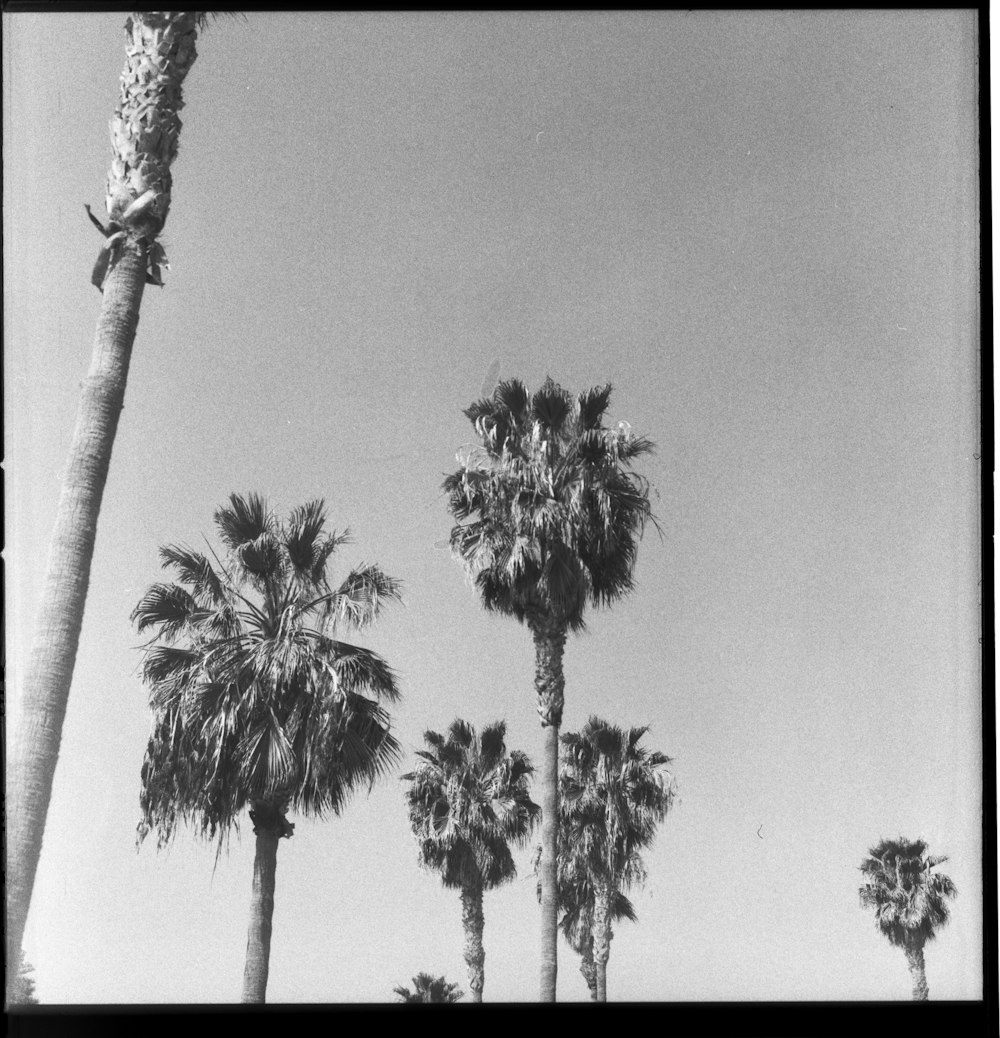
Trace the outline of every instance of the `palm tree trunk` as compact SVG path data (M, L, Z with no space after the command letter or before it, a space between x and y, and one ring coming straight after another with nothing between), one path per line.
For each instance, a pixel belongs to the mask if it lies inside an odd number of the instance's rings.
M593 936L591 933L583 943L581 950L582 959L580 969L589 989L592 1002L598 1000L597 987L597 972L594 957L594 943Z
M251 816L255 823L254 831L256 836L251 908L245 965L242 1003L264 1004L269 970L269 957L272 931L277 847L281 836L290 836L292 829L280 810L269 804L257 802Z
M929 1000L929 991L926 979L923 945L908 945L904 948L913 986L913 1000L918 1001Z
M596 969L596 1002L607 1002L607 966L610 950L610 892L608 884L602 882L595 885L594 921L593 925L594 939L594 958Z
M103 294L90 370L84 380L72 444L52 538L37 627L22 686L21 716L8 765L7 810L8 827L7 916L8 962L13 961L10 949L20 950L34 884L83 617L100 507L126 384L148 264L155 270L163 255L156 240L168 213L171 188L170 165L177 153L183 81L196 58L195 42L199 17L196 12L146 12L126 19L127 48L118 105L111 122L113 156L108 175L107 210L115 233L102 250L98 282Z
M558 747L564 697L563 655L566 636L566 628L550 622L538 621L531 625L536 654L535 679L538 712L543 726L544 740L541 777L542 851L539 867L542 912L540 1002L555 1002L557 974L557 927L558 905L557 881L558 825L559 804L558 793Z
M90 368L82 384L77 419L51 543L39 617L24 679L20 719L8 771L8 949L20 950L38 863L82 622L96 535L97 521L124 394L146 275L146 253L124 248L118 262L107 275Z
M469 882L463 886L461 893L462 907L462 918L465 941L464 956L468 968L472 1002L481 1003L484 984L484 966L485 954L483 944L484 919L483 914L483 892L481 882Z

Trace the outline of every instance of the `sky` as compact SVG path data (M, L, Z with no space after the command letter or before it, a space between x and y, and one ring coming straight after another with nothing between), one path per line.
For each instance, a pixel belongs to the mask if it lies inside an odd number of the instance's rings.
M253 859L252 826L244 824L215 868L215 848L183 830L167 852L135 847L140 768L150 723L131 608L160 576L158 546L212 537L212 513L233 492L261 492L280 515L317 496L354 539L335 559L334 576L372 560L404 583L404 601L361 638L398 670L403 698L392 714L406 773L427 729L505 719L509 745L541 761L530 634L513 620L485 614L460 564L439 546L451 527L440 483L475 432L462 413L498 373L536 388L548 374L573 392L612 382L611 423L624 419L659 448L638 467L652 482L663 538L648 530L639 552L635 592L567 642L565 732L597 715L619 725L649 725L646 745L670 755L680 796L647 856L648 884L632 894L639 920L616 929L608 971L609 998L636 1001L909 999L907 964L858 905L859 862L880 837L923 837L960 890L951 921L925 953L932 999L982 997L982 915L977 23L974 11L861 11L412 14L253 13L209 25L184 88L183 126L164 244L171 265L163 289L147 287L98 530L89 595L25 947L43 1003L215 1003L240 999ZM101 214L124 43L122 14L3 14L6 639L13 725L52 522L101 300L89 277L101 241L82 206ZM398 775L324 821L301 818L279 849L268 1002L379 1002L423 970L467 987L458 894L419 866ZM485 897L486 1001L535 1001L539 987L539 916L529 847L518 854L518 879ZM559 943L559 1001L587 1000L577 956Z

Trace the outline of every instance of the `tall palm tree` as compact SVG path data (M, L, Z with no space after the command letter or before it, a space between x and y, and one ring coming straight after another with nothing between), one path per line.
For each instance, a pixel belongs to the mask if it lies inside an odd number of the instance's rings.
M204 838L223 840L246 807L256 835L252 901L242 1001L264 1002L267 982L278 841L294 833L285 813L293 809L309 814L339 813L356 787L373 784L400 756L382 703L398 699L395 675L375 652L338 639L340 628L360 630L379 617L385 605L399 598L399 584L375 566L356 567L336 588L326 579L329 560L348 535L326 532L323 501L314 501L293 510L286 522L279 522L259 495L231 495L228 505L215 511L215 524L226 550L224 561L174 544L160 549L163 566L178 575L180 583L151 585L133 613L139 631L156 631L145 651L143 677L150 690L153 727L142 768L138 843L155 829L160 847L169 842L180 822L190 822Z
M891 944L904 950L913 985L913 1000L929 999L923 950L925 945L949 919L948 900L957 896L957 889L949 877L931 870L947 860L947 856L924 856L928 845L922 840L911 841L901 837L895 840L883 839L871 849L859 868L866 880L859 890L861 906L874 909L876 926Z
M464 956L468 968L473 1002L481 1003L484 984L483 893L510 881L517 874L510 847L526 843L540 808L528 796L528 781L534 769L522 751L508 751L505 744L506 726L502 720L486 726L479 735L469 723L457 718L444 735L429 730L423 735L430 751L416 751L421 760L416 769L402 778L410 783L406 795L411 828L418 840L421 864L440 873L444 886L461 890L463 928L465 937Z
M171 203L171 165L178 151L182 84L196 58L195 41L204 16L195 12L137 12L126 18L126 61L121 77L120 99L110 124L113 155L108 175L107 207L109 222L93 279L103 293L89 373L83 381L77 417L52 538L35 634L22 685L21 721L14 739L8 773L8 964L21 944L38 863L84 611L100 507L124 393L144 287L148 280L158 284L165 257L158 241Z
M413 987L412 992L404 986L396 986L393 990L399 997L399 1001L408 1004L434 1003L439 1004L452 1004L460 1000L464 994L459 988L457 984L447 982L443 976L436 977L424 972L420 972L412 979Z
M557 921L558 745L564 698L563 653L568 632L583 630L586 605L611 605L632 589L638 541L651 514L648 483L629 468L635 459L652 451L651 441L633 434L625 421L612 430L602 425L612 390L608 384L573 396L549 378L532 397L516 378L498 385L491 398L478 401L465 410L481 442L443 482L455 522L450 543L474 577L485 609L514 617L529 628L534 642L537 707L544 734L541 791L543 856L539 867L542 890L541 1001L555 1001L557 964Z
M580 860L572 866L586 872L593 884L593 910L592 925L598 1001L607 1001L607 964L610 952L612 909L617 894L643 882L646 875L639 851L652 844L658 824L665 818L674 798L673 778L667 768L671 758L657 751L650 751L639 744L649 727L636 727L625 730L592 716L579 733L566 733L562 739L565 749L561 780L562 810L569 853Z

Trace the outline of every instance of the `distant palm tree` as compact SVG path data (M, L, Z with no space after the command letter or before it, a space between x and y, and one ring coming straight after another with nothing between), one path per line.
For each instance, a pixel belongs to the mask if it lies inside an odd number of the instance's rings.
M629 469L635 459L652 451L651 441L633 435L626 422L611 430L602 425L612 387L593 388L575 397L548 378L532 398L517 378L499 384L490 399L480 400L465 410L481 442L443 482L456 523L451 532L451 544L474 577L485 609L517 618L530 629L534 643L537 707L545 737L541 782L543 856L539 868L542 891L541 1001L556 1001L557 919L558 745L564 698L563 656L567 632L583 630L586 605L611 605L632 589L638 541L651 512L648 483Z
M38 1005L39 1001L35 992L34 967L23 958L23 951L19 963L14 971L14 977L8 997L8 1001L11 1006L26 1005Z
M415 771L402 777L411 783L406 793L411 828L418 840L421 864L440 873L444 886L460 889L465 943L464 955L468 968L473 1002L481 1002L484 984L483 893L512 880L517 872L509 846L525 844L540 808L528 796L528 781L534 769L522 751L507 751L505 743L506 725L501 720L485 727L480 735L466 721L455 719L444 736L431 730L423 735L430 751L416 751L421 760Z
M874 909L876 926L891 944L904 950L913 985L913 1000L929 999L923 950L924 946L949 919L948 900L957 896L957 889L949 877L930 870L949 859L945 856L924 856L928 845L922 840L911 841L901 837L895 840L883 839L871 849L859 868L866 880L859 890L861 906Z
M112 157L107 180L108 226L93 279L103 292L89 372L82 382L77 417L51 539L40 608L22 686L21 717L13 738L7 772L7 914L8 966L15 962L21 944L38 863L82 624L102 498L123 400L144 287L148 280L160 284L160 266L166 262L159 240L171 201L172 177L170 167L178 152L183 83L196 58L195 39L205 13L181 12L133 12L126 20L126 62L120 78L120 97L111 122Z
M428 1003L451 1004L460 1000L464 994L459 988L457 984L447 982L444 977L434 977L428 973L420 972L412 979L413 991L403 986L396 986L393 990L399 997L399 1001L410 1004Z
M566 733L562 739L565 749L561 784L563 825L566 833L564 844L573 859L572 868L587 873L593 885L593 931L598 1001L607 1001L606 969L610 952L611 922L616 894L642 883L646 876L639 851L652 843L658 825L665 817L673 801L673 778L667 770L670 758L660 752L650 751L639 745L649 727L622 729L592 716L579 733Z
M203 837L223 839L247 807L256 835L253 891L242 1001L264 1002L267 982L278 840L293 834L286 810L318 815L339 813L356 787L370 785L398 759L399 748L381 701L398 699L395 675L375 652L338 639L340 626L358 630L377 619L386 604L399 599L399 584L375 566L361 566L335 588L327 580L328 560L348 536L324 532L325 514L322 500L294 509L286 522L279 522L259 495L233 496L215 515L216 528L227 550L224 561L177 545L160 548L163 565L178 574L181 583L152 585L132 613L140 632L153 628L157 636L146 646L143 678L149 687L154 726L142 768L140 842L155 829L160 847L168 843L181 821L193 823Z

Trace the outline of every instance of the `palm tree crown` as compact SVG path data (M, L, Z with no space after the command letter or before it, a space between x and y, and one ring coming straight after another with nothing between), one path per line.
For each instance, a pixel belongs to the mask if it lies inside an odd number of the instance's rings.
M394 993L399 996L399 1001L408 1004L431 1003L451 1004L460 1000L464 994L459 988L457 984L447 982L443 976L436 977L424 972L420 972L412 979L413 991L404 986L394 986Z
M876 925L891 944L904 948L911 945L919 947L936 936L937 930L949 920L948 900L956 897L957 889L949 876L931 870L947 860L947 856L926 856L927 844L922 840L911 841L901 837L895 840L883 839L871 849L859 868L866 880L859 890L861 906L874 909Z
M424 737L430 751L417 751L420 762L415 771L401 777L411 783L406 793L411 827L420 844L420 860L426 866L439 872L445 887L460 888L470 882L482 883L483 889L491 889L510 880L517 873L510 847L526 843L539 810L528 794L528 782L534 770L527 756L519 750L508 751L505 744L506 726L502 721L487 725L480 734L464 720L455 719L444 735L428 730Z
M585 604L609 605L631 589L638 542L646 521L652 518L646 480L628 469L634 459L653 450L650 440L633 435L625 422L610 430L601 424L610 401L611 385L591 389L575 397L549 378L532 398L517 378L498 385L491 399L476 402L463 412L473 423L481 443L467 455L460 469L444 481L450 509L458 523L452 530L450 542L473 572L486 609L514 616L520 621L553 620L573 630L582 629Z
M375 566L359 566L335 588L327 580L327 563L348 534L326 533L323 501L314 501L293 510L287 521L279 522L258 495L233 496L214 516L226 552L225 561L177 545L161 548L163 566L176 572L181 583L152 585L132 613L139 631L155 630L154 640L146 646L143 673L155 719L142 770L140 841L155 828L161 845L170 839L180 819L191 821L208 839L228 831L241 808L272 806L280 817L288 806L309 813L339 812L352 790L383 775L400 755L383 703L399 698L394 672L376 653L338 639L340 627L360 629L376 619L386 604L399 598L399 584Z
M642 878L642 865L636 853L651 844L658 825L666 815L674 799L673 779L667 768L672 759L659 751L650 751L639 744L649 727L635 727L625 730L592 716L579 733L566 733L561 737L564 746L563 769L560 781L565 846L584 863L591 876L624 883L626 887Z

